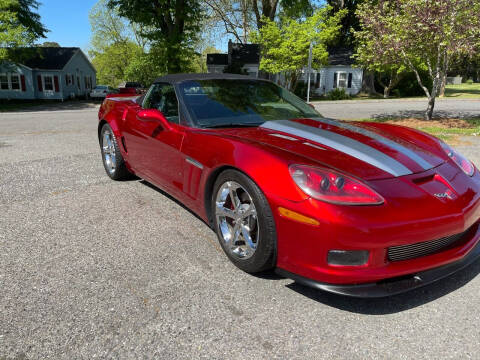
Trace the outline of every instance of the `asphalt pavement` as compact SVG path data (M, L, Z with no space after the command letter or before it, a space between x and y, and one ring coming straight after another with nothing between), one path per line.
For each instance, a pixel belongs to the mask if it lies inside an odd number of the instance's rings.
M274 275L252 276L237 270L222 252L215 235L203 222L160 190L140 180L121 182L111 181L104 172L96 136L96 109L85 108L76 110L0 114L0 359L367 359L478 359L480 352L480 262L438 283L392 298L373 300L350 299L310 289ZM464 147L480 166L478 137Z

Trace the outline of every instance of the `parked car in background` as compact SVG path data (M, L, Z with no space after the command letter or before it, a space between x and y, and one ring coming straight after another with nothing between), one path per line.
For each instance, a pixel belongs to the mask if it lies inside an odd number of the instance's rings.
M118 93L118 90L112 87L105 85L97 85L89 94L92 99L102 99L106 98L108 94L114 94Z
M137 82L123 82L119 87L120 93L123 94L141 94L145 93L145 91L144 87L141 83Z

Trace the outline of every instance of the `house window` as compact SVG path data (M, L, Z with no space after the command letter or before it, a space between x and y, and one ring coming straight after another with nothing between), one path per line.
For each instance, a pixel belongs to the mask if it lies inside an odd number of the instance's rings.
M338 82L337 87L340 88L346 88L347 86L347 73L343 72L340 72L338 76Z
M44 78L44 91L53 91L54 89L53 76L49 75L44 75L43 80Z
M316 82L315 87L317 88L321 87L320 86L321 75L320 72L317 72L316 77Z
M19 90L21 89L20 84L20 75L18 74L10 74L11 78L11 90Z
M333 88L343 88L343 89L347 88L351 88L352 79L352 75L351 73L347 74L346 72L335 72L334 75L334 79Z
M20 91L21 89L21 84L20 75L16 73L12 73L8 74L6 73L2 73L4 74L0 74L0 90L7 90Z
M9 90L9 86L8 75L6 74L0 74L0 90Z

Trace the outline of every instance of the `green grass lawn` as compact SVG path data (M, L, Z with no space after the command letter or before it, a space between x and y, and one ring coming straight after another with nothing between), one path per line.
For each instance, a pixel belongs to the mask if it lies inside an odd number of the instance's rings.
M446 88L445 96L449 98L463 98L467 99L474 98L480 98L480 83L468 84L465 83L460 85L447 85Z
M480 118L473 118L471 119L463 119L464 127L448 127L448 120L441 121L439 126L438 121L433 120L429 125L429 121L417 120L413 120L411 125L409 125L407 119L407 124L402 123L402 125L410 126L415 128L433 135L451 144L455 144L459 142L459 136L480 136ZM403 121L402 119L360 119L356 121L385 122L393 123Z
M476 83L470 84L465 83L460 85L446 85L445 98L468 99L480 99L480 83ZM360 93L345 100L384 100L383 96L379 95L369 95L365 93ZM313 97L311 101L329 101L324 97ZM426 99L426 96L418 96L414 97L406 97L400 98L403 99ZM387 100L395 99L401 99L394 96L393 95ZM378 87L377 91L381 92L383 90Z

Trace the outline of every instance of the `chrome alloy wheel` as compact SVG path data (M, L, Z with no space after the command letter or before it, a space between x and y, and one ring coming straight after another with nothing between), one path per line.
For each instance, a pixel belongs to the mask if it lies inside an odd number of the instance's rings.
M114 142L113 137L114 136L110 130L106 130L103 135L102 145L102 149L104 158L105 165L109 173L112 174L115 172L116 166L116 154Z
M259 235L259 231L257 213L252 198L246 190L239 184L233 181L226 181L219 189L217 193L215 205L215 213L218 226L224 246L231 255L240 259L248 259L254 254L258 245Z

